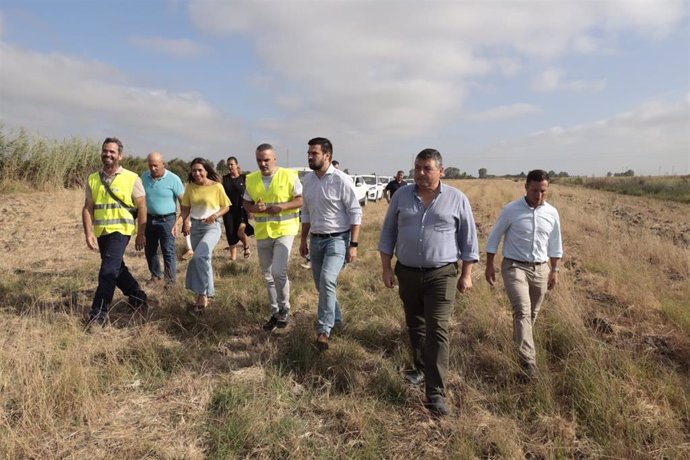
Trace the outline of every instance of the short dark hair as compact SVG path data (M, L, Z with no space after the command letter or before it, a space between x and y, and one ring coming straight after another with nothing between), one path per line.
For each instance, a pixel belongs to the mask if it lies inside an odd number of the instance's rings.
M271 144L267 143L262 143L256 148L256 152L262 152L266 150L274 150L274 148Z
M220 182L221 178L213 166L211 162L201 157L197 157L192 160L190 164L190 172L188 176L188 182L193 182L193 177L191 173L191 167L195 164L201 164L207 172L207 177L213 181Z
M118 138L114 137L108 137L103 141L102 145L102 149L107 143L114 143L118 145L118 153L122 153L123 149L123 145L121 141Z
M238 161L236 157L232 156L231 156L227 158L226 163L231 163L229 162L234 161L237 165L238 163Z
M526 183L528 183L532 181L540 182L545 181L549 182L549 177L548 173L544 170L538 169L534 170L528 172L526 179Z
M326 138L321 137L317 137L309 140L308 145L311 146L317 145L321 146L321 151L324 153L329 153L332 155L333 151L333 147L331 142Z
M333 159L332 163L334 167L337 166L339 166L340 163L338 162L340 161L334 160Z
M415 160L427 160L432 159L436 162L438 167L441 168L442 166L442 156L438 150L430 148L427 148L418 153Z

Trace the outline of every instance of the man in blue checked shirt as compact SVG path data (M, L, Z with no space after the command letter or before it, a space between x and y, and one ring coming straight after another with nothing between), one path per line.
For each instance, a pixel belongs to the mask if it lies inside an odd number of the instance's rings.
M521 367L528 378L537 377L536 355L533 336L533 327L547 290L553 289L557 285L559 269L558 264L563 254L559 215L556 209L544 200L549 186L549 176L545 170L533 170L528 173L525 186L526 195L506 205L503 209L487 240L487 264L484 277L493 286L496 280L496 271L494 267L494 259L501 239L504 238L501 271L506 291L513 309L513 337L518 349Z
M426 406L434 415L447 415L449 411L445 401L445 383L449 359L449 339L448 324L455 305L456 290L466 294L472 287L471 273L473 265L479 258L477 233L470 203L461 191L440 182L443 175L442 155L435 149L425 149L417 155L414 165L414 186L402 187L393 195L382 227L379 247L385 287L392 288L396 274L399 284L399 294L403 303L408 331L413 353L414 369L405 372L405 379L413 385L425 382ZM394 252L398 260L393 271L391 264Z

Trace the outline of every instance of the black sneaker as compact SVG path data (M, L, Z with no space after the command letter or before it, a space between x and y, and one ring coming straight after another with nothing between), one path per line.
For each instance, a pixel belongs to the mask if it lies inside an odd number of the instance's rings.
M147 300L147 296L142 290L137 294L128 296L128 303L132 311L136 311L138 310L145 311L148 307Z
M276 324L277 328L284 328L288 325L289 311L287 310L280 310L277 315L276 320Z
M421 385L424 381L424 375L423 371L416 369L410 369L404 371L404 379L409 383L413 385Z
M447 416L450 412L445 402L444 397L439 395L432 396L428 397L425 403L425 407L434 415L439 416Z
M85 320L85 325L88 329L90 327L95 327L99 326L102 327L106 326L107 322L107 315L98 313L99 314L92 314L91 312Z
M269 332L273 331L278 325L278 318L277 316L273 316L262 326L264 331Z

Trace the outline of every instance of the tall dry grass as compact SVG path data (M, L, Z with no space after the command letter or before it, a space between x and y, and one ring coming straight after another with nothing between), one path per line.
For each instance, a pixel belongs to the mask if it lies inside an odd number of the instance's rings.
M345 326L334 334L332 349L322 354L313 347L316 295L309 271L300 268L296 250L290 262L293 315L289 328L267 335L259 329L268 314L266 295L256 260L230 262L221 241L214 256L218 293L205 317L193 318L185 310L191 298L180 285L170 291L150 291L153 307L146 316L131 314L120 304L112 311L112 327L86 332L80 322L96 283L97 257L85 255L78 221L72 229L72 237L50 247L63 261L53 266L47 258L34 267L30 249L0 261L0 405L0 457L154 458L526 458L686 458L690 453L690 341L688 337L689 249L650 228L649 222L632 223L613 213L619 206L639 206L628 197L554 185L549 199L561 212L566 253L560 284L549 294L536 328L540 379L532 383L522 382L513 345L510 308L501 287L491 288L483 279L483 262L475 267L471 294L459 296L452 322L449 398L454 414L442 420L431 419L423 407L423 390L403 384L400 371L411 364L398 292L382 287L377 236L386 207L384 202L367 204L358 261L341 272L338 295L343 307ZM473 204L482 246L502 205L522 194L522 184L509 180L450 182L465 191ZM66 210L82 198L74 190L75 198L63 197L53 210L57 224L79 218ZM127 260L139 280L148 277L143 258L128 251ZM25 203L26 195L10 194L6 200ZM5 221L1 232L16 231Z

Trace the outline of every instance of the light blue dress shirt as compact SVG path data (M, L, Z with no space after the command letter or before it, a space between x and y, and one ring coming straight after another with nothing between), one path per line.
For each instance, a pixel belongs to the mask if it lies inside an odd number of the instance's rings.
M559 215L557 210L546 202L535 208L531 208L524 196L506 205L503 209L487 240L486 253L496 254L501 239L505 236L502 253L504 258L527 262L546 262L550 258L561 258L563 254Z
M417 193L417 187L413 185L398 189L392 198L383 224L378 248L380 252L390 255L395 254L399 262L405 266L419 268L434 268L459 261L473 262L479 259L478 241L475 222L470 204L466 196L457 189L441 183L439 193L426 209Z

